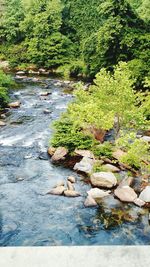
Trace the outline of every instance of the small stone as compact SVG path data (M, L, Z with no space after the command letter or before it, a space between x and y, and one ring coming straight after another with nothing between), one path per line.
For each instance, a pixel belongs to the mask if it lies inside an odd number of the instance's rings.
M115 166L111 164L105 164L104 167L107 171L114 172L112 173L120 172L120 169Z
M4 119L6 118L6 115L5 114L1 114L1 118Z
M70 176L66 179L72 183L75 183L76 181L75 177L74 176Z
M56 150L57 149L53 147L49 147L47 151L50 156L53 156Z
M89 150L79 150L77 149L74 151L76 155L80 155L80 156L89 158L94 159L94 154Z
M52 157L52 161L56 162L54 161L64 160L66 155L68 154L68 149L67 149L64 147L58 147Z
M145 205L145 202L142 200L138 198L134 200L134 202L137 206L141 207Z
M73 185L70 181L67 181L67 184L68 190L74 191L75 189Z
M59 186L53 189L49 192L46 194L57 195L63 195L64 191L66 190L64 186Z
M88 196L85 201L84 204L85 207L93 207L97 206L97 204L95 200L96 199L94 199L90 196Z
M112 192L110 191L105 191L98 188L94 188L90 189L87 193L88 195L94 199L98 198L102 198L107 196Z
M42 112L44 112L44 114L48 114L52 113L52 111L48 109L46 109Z
M146 202L150 202L150 186L146 186L146 187L140 194L139 199L140 199Z
M117 184L117 180L113 173L109 172L95 172L97 173L93 173L90 178L90 180L93 186L100 187L112 188L113 187Z
M120 160L122 157L123 156L127 153L125 152L120 149L119 149L114 152L113 153L113 157L118 160Z
M25 72L23 71L19 71L15 74L18 75L25 75Z
M0 127L6 126L6 123L2 121L0 121Z
M81 172L83 172L87 174L91 174L94 164L94 160L87 157L83 157L83 158L80 162L75 164L74 169L75 170Z
M137 199L137 195L134 190L130 187L129 186L125 186L120 188L119 186L114 192L115 196L117 196L121 201L126 202L134 202L135 199Z
M150 143L150 136L143 136L141 139L146 142Z
M21 104L21 102L19 101L15 101L17 102L12 102L8 104L8 107L13 108L19 108Z
M80 195L81 194L75 191L69 190L65 190L64 193L65 196L68 197L79 197Z
M39 94L41 95L39 96L47 96L52 93L48 92L43 92Z

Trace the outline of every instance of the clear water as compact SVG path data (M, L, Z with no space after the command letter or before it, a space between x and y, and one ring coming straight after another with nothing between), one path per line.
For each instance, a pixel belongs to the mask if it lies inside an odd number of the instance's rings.
M65 110L67 104L72 98L71 94L64 93L62 87L55 86L56 80L45 79L45 83L49 85L49 89L44 89L43 85L38 83L33 85L28 83L22 88L17 91L13 92L11 96L12 100L20 100L22 104L20 108L9 111L6 120L7 126L0 129L0 246L50 246L73 245L150 245L150 227L148 219L148 210L144 210L134 206L123 205L119 202L119 207L111 200L107 203L103 204L98 208L90 208L86 209L83 204L86 196L86 191L91 187L84 180L84 178L72 171L59 166L53 166L46 154L49 141L52 135L52 130L51 125L52 121L58 118L61 112ZM61 196L54 196L45 194L60 180L66 180L67 176L73 174L77 177L76 189L83 195L78 198L68 198ZM39 96L44 91L49 91L53 93L44 99ZM51 109L51 114L44 114L44 109ZM121 213L127 213L127 218L122 217Z

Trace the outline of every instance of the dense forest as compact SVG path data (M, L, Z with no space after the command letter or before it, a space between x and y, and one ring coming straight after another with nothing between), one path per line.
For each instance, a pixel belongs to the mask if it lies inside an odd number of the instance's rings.
M20 66L21 69L31 63L39 67L55 70L64 75L89 77L94 78L95 74L103 67L112 72L114 67L120 61L126 61L136 80L136 86L139 87L143 86L143 82L149 74L150 61L149 42L150 38L149 15L150 11L149 0L109 0L105 1L101 0L40 0L0 0L1 11L0 28L1 53L0 57L8 59L12 67Z

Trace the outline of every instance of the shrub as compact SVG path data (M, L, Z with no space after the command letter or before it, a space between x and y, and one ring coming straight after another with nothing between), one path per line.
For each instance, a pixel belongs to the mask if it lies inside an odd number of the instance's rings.
M113 147L111 143L109 142L104 142L104 143L94 147L93 150L94 155L99 157L104 156L110 158L112 157L113 149Z
M8 93L8 89L13 83L11 77L5 74L4 73L1 69L0 71L0 108L1 108L5 107L9 100Z

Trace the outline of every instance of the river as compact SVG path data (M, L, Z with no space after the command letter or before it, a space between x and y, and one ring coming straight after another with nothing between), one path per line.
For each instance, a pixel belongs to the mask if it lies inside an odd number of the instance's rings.
M12 109L7 112L7 116L5 120L7 125L0 129L0 246L50 246L73 245L150 245L150 228L147 211L132 205L127 205L120 204L116 209L116 203L107 203L103 206L98 208L85 208L83 204L88 190L91 187L85 182L83 177L75 173L71 170L58 166L52 164L46 153L50 139L52 135L52 122L59 117L60 113L65 110L68 102L72 100L72 94L64 92L64 88L58 85L56 79L44 78L42 83L34 83L27 81L20 83L20 88L11 93L11 101L21 100L21 107L18 109ZM76 188L83 196L76 198L69 198L61 196L56 196L48 195L47 192L61 180L66 180L68 176L73 174L77 178ZM44 97L40 96L43 91L51 92L48 96ZM44 109L50 109L49 115L44 113Z

